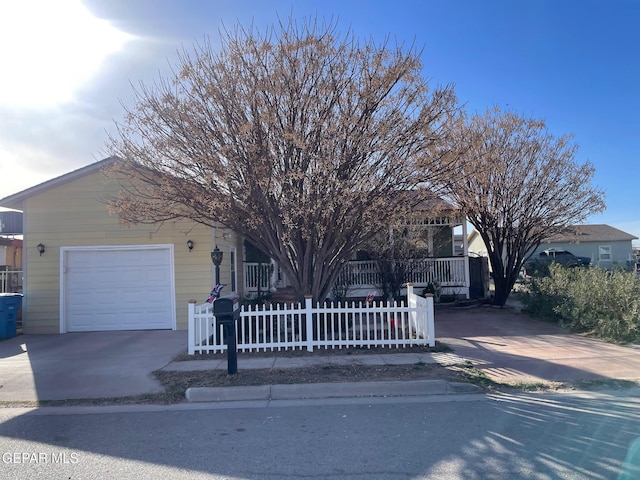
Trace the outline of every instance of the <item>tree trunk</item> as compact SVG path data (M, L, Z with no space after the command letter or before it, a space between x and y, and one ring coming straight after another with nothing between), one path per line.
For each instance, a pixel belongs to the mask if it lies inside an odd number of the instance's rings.
M494 287L495 287L493 305L502 307L505 305L514 283L514 278L511 272L505 272L505 266L501 254L497 252L490 252L490 260L493 273Z
M509 283L506 278L502 275L498 276L494 274L494 280L495 290L494 294L493 305L497 306L504 307L505 305L511 289L508 284Z

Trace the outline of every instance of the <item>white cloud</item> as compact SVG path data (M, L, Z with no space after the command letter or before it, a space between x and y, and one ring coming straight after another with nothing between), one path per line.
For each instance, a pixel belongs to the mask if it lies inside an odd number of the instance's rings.
M71 101L77 88L91 77L106 56L119 50L131 37L110 26L108 22L96 18L77 0L23 0L3 2L0 7L0 63L4 74L0 78L0 105L36 108L50 107Z
M105 120L71 108L60 108L47 112L17 112L0 108L0 184L0 198L12 194L90 163L99 158L106 135L104 131L109 123Z

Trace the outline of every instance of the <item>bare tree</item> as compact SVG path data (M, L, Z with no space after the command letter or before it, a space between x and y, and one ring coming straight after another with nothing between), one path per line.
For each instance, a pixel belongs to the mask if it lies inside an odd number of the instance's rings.
M571 224L579 223L592 214L604 210L603 192L590 184L595 168L589 163L579 165L574 158L577 147L570 136L555 137L548 132L544 121L526 118L513 112L503 112L496 108L481 115L475 115L469 120L460 122L454 130L457 137L456 157L457 165L447 182L448 195L466 214L469 221L477 230L486 245L495 283L494 305L504 306L524 261L543 240Z
M209 226L219 221L238 232L277 261L301 296L307 293L324 300L343 265L362 243L402 209L392 193L417 187L424 179L415 164L427 162L428 180L435 179L435 148L450 132L445 126L457 108L452 87L432 89L421 75L420 50L358 41L351 33L339 35L334 22L322 23L312 19L299 25L291 20L271 27L264 34L240 27L221 32L221 48L216 53L208 41L194 46L193 52L182 51L174 78L160 78L153 86L141 85L135 92L135 102L109 143L109 153L124 159L115 167L129 178L118 197L110 199L110 204L124 222L158 222L183 217Z
M371 246L371 254L376 261L380 282L379 286L385 299L399 301L401 300L401 289L415 271L417 265L415 261L418 257L418 249L415 241L416 233L407 226L403 228L396 228L390 227L388 232L380 233Z

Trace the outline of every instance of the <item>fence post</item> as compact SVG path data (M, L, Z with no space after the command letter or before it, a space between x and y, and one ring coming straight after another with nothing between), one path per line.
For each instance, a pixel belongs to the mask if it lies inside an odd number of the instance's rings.
M313 341L314 337L313 326L313 319L312 296L310 295L305 295L305 310L306 332L306 337L307 351L312 352L313 350Z
M188 303L188 355L195 355L195 331L196 333L195 324L195 311L196 299L190 299Z
M428 337L428 345L433 348L435 345L434 305L434 294L427 294L425 295L427 302L427 306L425 314L426 318Z

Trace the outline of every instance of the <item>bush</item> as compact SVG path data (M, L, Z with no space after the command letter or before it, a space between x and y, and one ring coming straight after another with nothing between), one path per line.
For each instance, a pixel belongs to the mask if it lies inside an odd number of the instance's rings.
M575 331L594 333L602 338L619 341L640 341L640 277L636 274L623 271L607 271L596 268L564 268L555 264L550 266L550 276L542 278L533 278L530 283L530 293L524 297L525 309L533 315L556 318L564 325Z
M527 263L524 268L527 276L530 277L546 277L550 275L550 262L544 262L536 259Z

